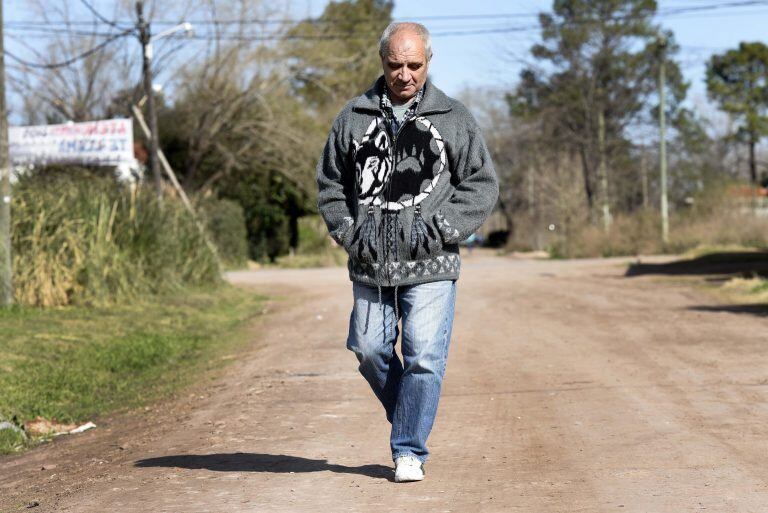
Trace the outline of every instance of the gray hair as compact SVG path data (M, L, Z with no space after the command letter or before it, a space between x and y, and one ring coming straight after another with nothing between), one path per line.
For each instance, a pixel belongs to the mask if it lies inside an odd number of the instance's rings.
M413 22L392 22L386 27L381 36L379 42L379 54L382 59L388 51L391 38L393 35L401 30L411 30L417 34L422 40L427 61L431 60L432 54L431 36L427 28L421 24Z

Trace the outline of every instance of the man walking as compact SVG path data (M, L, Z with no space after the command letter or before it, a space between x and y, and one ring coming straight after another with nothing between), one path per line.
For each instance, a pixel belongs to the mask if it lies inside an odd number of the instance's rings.
M354 301L346 346L357 355L359 369L383 405L391 428L390 443L397 482L422 481L428 452L426 442L435 419L451 334L460 261L458 244L480 227L498 199L498 185L492 162L476 121L461 103L447 96L427 79L432 47L428 30L418 23L392 23L384 30L378 47L384 73L367 92L349 102L336 118L317 168L318 207L334 240L346 249ZM402 317L401 361L395 350Z

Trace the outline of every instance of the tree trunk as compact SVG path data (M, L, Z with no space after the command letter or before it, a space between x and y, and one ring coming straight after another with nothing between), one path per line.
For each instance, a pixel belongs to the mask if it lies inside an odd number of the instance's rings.
M299 236L299 226L298 222L299 218L298 212L294 209L291 209L289 220L290 235L289 244L290 251L294 254L298 251Z
M649 208L649 199L648 180L647 159L644 149L641 154L640 163L641 178L642 192L642 201L643 209L646 210Z
M754 134L750 134L749 145L749 161L750 179L753 186L757 186L758 179L757 174L756 150L757 138Z
M751 206L754 212L757 213L758 204L757 195L757 173L756 152L755 150L757 142L757 137L754 133L750 133L749 146L749 163L751 187L750 186Z
M515 226L514 221L512 214L509 210L506 202L500 194L498 201L499 209L505 219L506 227L508 234L508 239L506 240L511 240L514 233Z
M594 192L591 183L591 168L589 164L586 147L583 144L579 146L579 152L582 163L582 168L587 204L590 214L593 210L594 204Z

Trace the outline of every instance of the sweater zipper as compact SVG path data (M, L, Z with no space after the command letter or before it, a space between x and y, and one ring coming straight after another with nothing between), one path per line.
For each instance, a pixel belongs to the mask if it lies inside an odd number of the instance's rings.
M397 161L397 150L396 152L398 137L400 133L404 128L407 123L411 122L414 118L410 118L412 119L405 120L398 128L394 135L393 133L392 154L392 177L389 179L394 179L394 177ZM387 204L389 202L389 198L385 198Z
M396 156L397 154L396 149L398 137L400 133L404 128L406 124L414 120L419 114L418 110L419 110L420 105L417 105L416 110L413 115L413 116L407 119L402 123L399 126L397 130L393 135L392 150L393 151L392 158L392 178L393 180L396 167ZM385 198L387 203L389 202L389 198Z
M416 119L420 105L417 106L413 116L401 123L396 131L393 135L392 146L391 144L392 152L392 174L389 180L394 180L397 162L397 145L398 137L400 133L408 123ZM390 287L392 285L391 276L387 268L387 281ZM389 198L385 194L385 203L389 203ZM398 237L396 233L394 237Z
M400 124L397 130L393 135L392 148L392 174L389 180L394 180L397 162L397 143L400 132L404 129L405 125L415 119L415 116L414 116ZM387 267L387 281L390 287L392 286L392 282L390 273ZM385 203L388 204L391 199L385 194ZM393 235L397 238L397 233ZM388 193L388 187L387 190Z

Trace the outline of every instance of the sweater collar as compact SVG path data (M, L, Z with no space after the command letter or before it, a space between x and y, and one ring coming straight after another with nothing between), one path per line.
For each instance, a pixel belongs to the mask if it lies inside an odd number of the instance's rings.
M438 88L428 79L425 84L423 96L419 104L418 111L418 115L447 112L452 109L450 98ZM353 105L353 109L364 111L372 111L381 114L381 97L385 88L384 78L382 74L366 92L355 99Z

